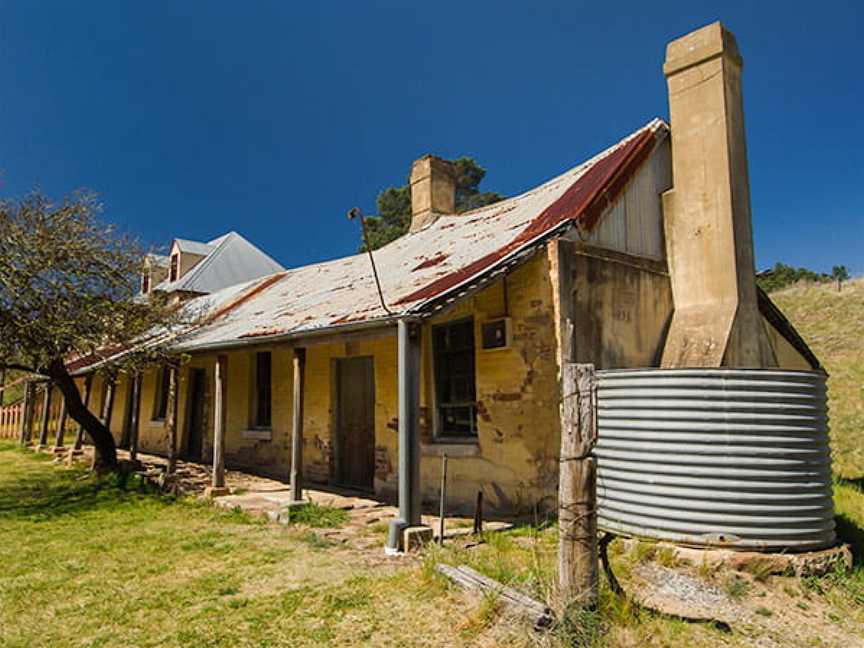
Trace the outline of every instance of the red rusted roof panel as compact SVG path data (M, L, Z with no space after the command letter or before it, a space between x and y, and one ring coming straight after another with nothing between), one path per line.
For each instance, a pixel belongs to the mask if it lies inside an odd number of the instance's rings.
M453 287L461 284L534 239L568 221L578 221L583 230L590 230L595 226L606 207L617 197L629 177L635 172L653 148L655 139L653 131L645 129L636 136L593 165L559 198L531 221L529 225L504 246L462 268L427 285L399 299L396 304L408 303L433 298Z

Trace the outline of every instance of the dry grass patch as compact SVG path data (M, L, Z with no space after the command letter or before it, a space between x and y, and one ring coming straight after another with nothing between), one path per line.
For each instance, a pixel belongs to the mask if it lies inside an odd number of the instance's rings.
M828 380L832 451L835 474L847 479L864 479L864 444L861 439L864 434L864 341L864 278L843 283L842 291L838 292L834 284L802 284L771 294L771 298L784 312L824 365L829 374Z

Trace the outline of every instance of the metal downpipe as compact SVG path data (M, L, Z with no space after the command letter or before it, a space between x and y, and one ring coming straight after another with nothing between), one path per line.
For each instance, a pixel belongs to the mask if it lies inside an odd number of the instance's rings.
M420 480L419 467L420 459L418 429L419 423L420 325L410 320L400 319L397 326L398 354L398 483L399 518L391 522L385 550L389 555L403 550L402 539L404 528L420 525Z

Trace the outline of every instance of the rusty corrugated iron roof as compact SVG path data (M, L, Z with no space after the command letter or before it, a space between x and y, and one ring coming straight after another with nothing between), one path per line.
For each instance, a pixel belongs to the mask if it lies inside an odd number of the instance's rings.
M360 323L389 322L395 317L425 314L430 304L448 295L561 230L574 226L589 231L653 148L657 138L668 133L668 125L657 119L584 163L523 194L467 213L441 216L427 227L399 238L375 252L384 297L393 315L388 315L381 305L366 253L288 270L274 280L186 336L176 346L184 351L225 346L248 340L279 336L300 336ZM219 302L219 292L208 297Z

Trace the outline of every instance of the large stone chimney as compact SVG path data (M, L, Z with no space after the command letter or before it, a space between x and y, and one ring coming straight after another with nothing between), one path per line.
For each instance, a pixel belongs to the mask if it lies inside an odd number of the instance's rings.
M413 162L410 178L412 213L411 232L415 232L433 222L442 214L455 214L455 180L451 163L440 158L431 155L427 155Z
M742 60L733 35L717 21L668 44L664 69L668 84L672 136L673 188L663 195L666 244L675 309L662 359L662 367L728 367L753 368L777 365L757 304L748 174L741 83Z

